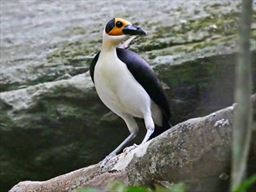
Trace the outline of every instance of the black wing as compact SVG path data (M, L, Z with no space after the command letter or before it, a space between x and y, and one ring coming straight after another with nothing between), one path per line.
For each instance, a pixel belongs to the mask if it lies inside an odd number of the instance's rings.
M97 63L100 52L98 52L93 59L90 66L90 75L93 82L94 82L94 71L96 63Z
M127 67L134 77L142 86L146 91L154 102L159 106L162 112L163 116L163 127L165 128L169 128L169 124L170 114L169 104L166 96L158 79L153 71L147 62L134 52L127 49L125 49L117 48L117 55L119 59L127 65Z

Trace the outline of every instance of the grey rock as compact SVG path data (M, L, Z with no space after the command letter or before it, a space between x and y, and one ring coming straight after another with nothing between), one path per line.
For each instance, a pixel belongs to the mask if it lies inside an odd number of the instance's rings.
M0 49L1 53L0 66L0 185L3 191L7 190L18 181L28 179L43 180L99 161L122 141L128 132L123 122L106 108L97 97L88 73L88 68L91 60L100 48L101 38L101 32L107 20L115 16L119 16L138 23L148 32L148 36L135 39L131 47L150 62L165 86L173 114L172 125L189 118L204 115L229 105L233 102L234 66L237 49L238 14L239 0L224 0L173 1L165 0L160 3L154 0L146 1L85 1L81 0L71 1L64 0L58 1L47 1L31 0L29 1L6 1L1 4L2 8L0 12L1 24ZM253 63L256 63L255 44L256 34L254 22L252 30L252 41ZM142 129L141 135L136 142L138 143L146 130ZM256 74L256 68L254 64L252 73ZM140 128L144 126L140 121ZM254 5L254 18L256 13Z

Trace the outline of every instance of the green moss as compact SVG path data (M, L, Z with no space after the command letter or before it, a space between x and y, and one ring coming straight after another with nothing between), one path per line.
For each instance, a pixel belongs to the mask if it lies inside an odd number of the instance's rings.
M144 43L140 45L139 50L140 51L148 51L158 49L162 49L169 46L168 42L160 42L156 40L157 41L149 41Z
M155 32L155 37L161 37L165 36L171 32L173 36L174 35L176 36L179 34L185 34L192 31L195 32L206 30L211 33L218 34L228 35L231 34L236 33L238 28L238 13L235 12L224 15L211 15L207 17L201 19L195 20L188 20L187 23L182 24L184 25L178 24L173 26L169 26L163 27L159 29Z
M196 31L200 30L205 29L212 33L217 34L229 35L237 32L237 24L235 19L227 17L228 18L222 17L218 18L208 17L202 20L198 20L194 21L189 24L190 25L188 29L191 30Z
M195 20L188 20L187 23L170 26L159 27L153 34L152 38L141 38L137 40L137 44L134 49L140 52L156 50L161 50L172 47L177 47L174 53L186 51L192 51L205 48L206 47L214 45L223 44L226 42L233 41L237 38L238 30L238 12L232 12L228 14L222 15L213 14L207 17L201 19ZM154 58L151 54L149 58Z
M93 56L93 54L96 54L95 48L97 47L97 42L93 41L89 42L76 41L78 42L66 42L58 46L55 51L48 55L47 58L48 63L58 63L66 65L79 66L89 65L91 58L87 56L89 55Z
M70 34L75 35L82 35L86 34L87 31L86 30L84 27L77 26L72 28L69 30L69 32Z

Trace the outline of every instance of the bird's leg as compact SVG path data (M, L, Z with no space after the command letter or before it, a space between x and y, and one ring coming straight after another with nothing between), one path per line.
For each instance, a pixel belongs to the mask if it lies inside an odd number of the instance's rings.
M131 141L136 137L137 133L130 133L130 135L116 148L113 152L109 153L115 155L118 153Z
M108 162L114 158L117 154L118 153L131 141L137 136L138 131L138 127L136 122L133 117L127 115L123 115L122 117L124 120L130 132L130 134L116 149L107 156L105 158L102 162L101 165L101 167L105 167Z
M146 115L144 118L145 125L147 130L146 134L141 144L142 144L148 141L150 137L154 131L155 127L153 120L151 116L151 113L150 115Z
M141 144L142 144L148 141L150 137L154 131L154 128L147 128L147 131L145 136Z
M107 163L111 160L113 160L114 156L115 158L117 154L118 153L132 140L136 137L137 133L130 133L130 134L117 148L104 158L104 159L101 163L101 167L105 167Z

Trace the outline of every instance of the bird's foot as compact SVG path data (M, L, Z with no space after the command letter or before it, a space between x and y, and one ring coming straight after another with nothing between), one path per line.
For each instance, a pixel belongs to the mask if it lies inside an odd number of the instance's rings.
M127 147L122 151L126 154L127 154L131 151L138 147L138 145L137 144L133 144L132 146Z
M110 154L106 156L100 164L101 169L106 170L110 167L112 167L118 160L118 156L115 154Z

